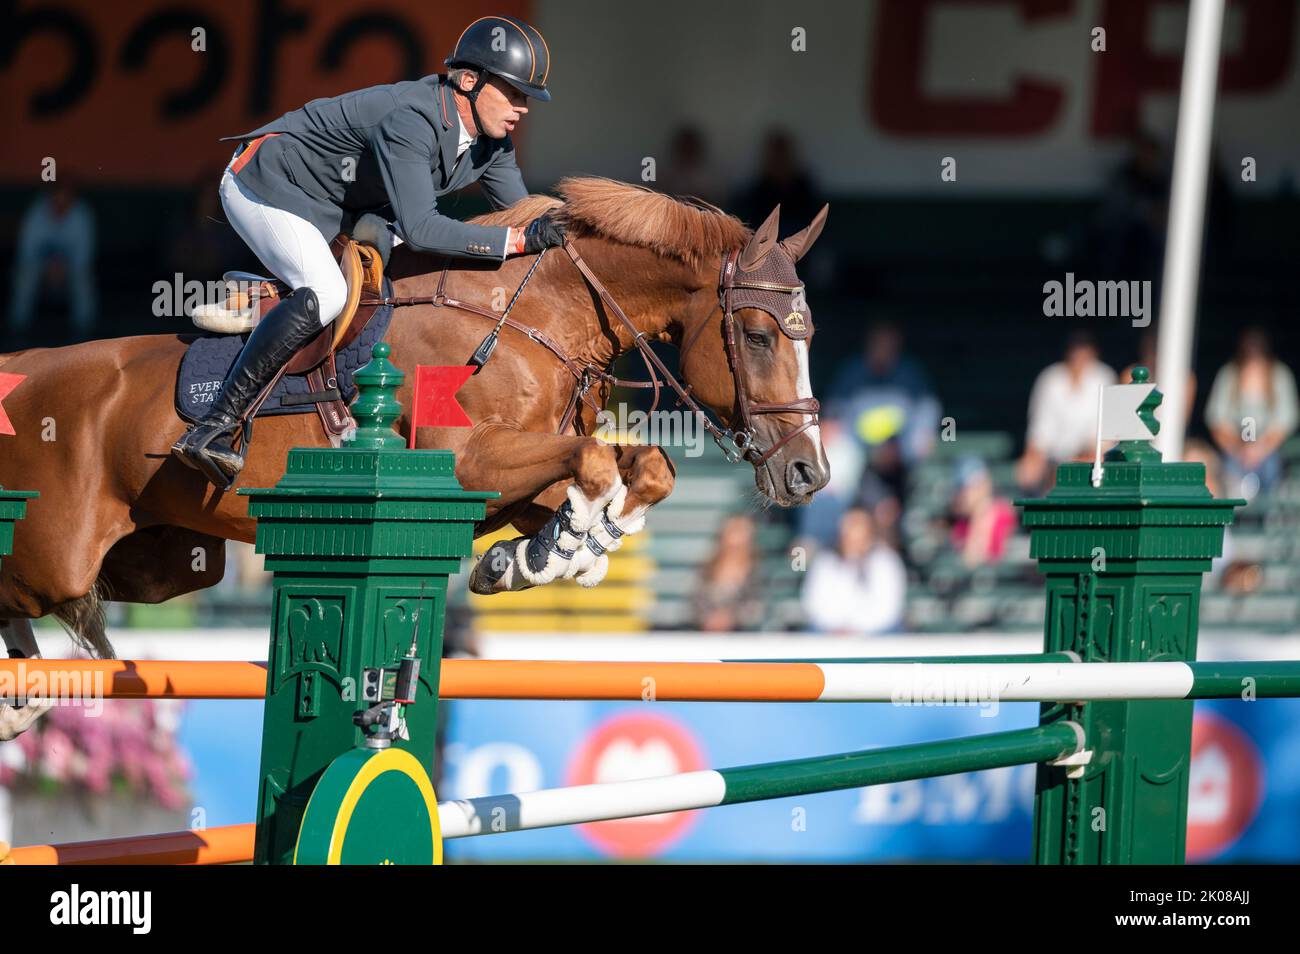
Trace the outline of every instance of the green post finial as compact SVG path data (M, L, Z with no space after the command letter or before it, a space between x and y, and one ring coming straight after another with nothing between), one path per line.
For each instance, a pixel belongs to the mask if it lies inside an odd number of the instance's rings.
M350 410L358 425L354 437L344 442L349 447L374 449L404 447L406 442L393 430L393 425L401 414L403 406L396 400L396 392L404 380L404 373L387 359L392 349L383 341L375 344L372 350L372 359L353 375L360 393Z
M1119 441L1106 455L1106 461L1159 462L1163 457L1148 439ZM1154 435L1159 433L1161 423L1155 418L1155 413L1163 401L1163 394L1154 386L1151 391L1136 409L1137 416L1150 431ZM1150 372L1148 368L1139 365L1132 368L1132 384L1137 385L1149 383Z

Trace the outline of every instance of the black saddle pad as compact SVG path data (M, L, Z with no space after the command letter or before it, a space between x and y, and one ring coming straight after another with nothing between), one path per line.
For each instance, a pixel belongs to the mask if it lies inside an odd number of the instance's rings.
M177 413L183 420L192 423L203 417L219 392L226 375L235 362L249 335L205 334L192 342L181 362L177 378L175 405ZM336 354L337 385L344 401L350 403L357 390L353 381L353 373L370 360L373 346L384 338L392 319L392 305L378 307L369 323L355 341ZM305 375L284 375L259 410L258 416L270 415L315 413L315 403L283 405L283 399L291 395L303 395L311 392ZM383 279L383 297L392 297L392 286L387 277Z

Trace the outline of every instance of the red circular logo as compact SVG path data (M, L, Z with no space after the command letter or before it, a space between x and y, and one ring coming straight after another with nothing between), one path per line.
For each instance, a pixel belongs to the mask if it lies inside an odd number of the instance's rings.
M1237 725L1209 711L1196 714L1193 726L1188 812L1187 845L1187 860L1208 860L1220 854L1239 838L1253 820L1260 805L1263 782L1263 768L1253 741Z
M701 751L687 728L675 721L662 716L643 713L631 713L611 718L599 725L578 748L569 770L570 785L628 781L693 771L706 767ZM606 854L617 857L647 857L655 855L682 837L695 821L696 811L681 811L655 815L605 821L577 826L582 835Z

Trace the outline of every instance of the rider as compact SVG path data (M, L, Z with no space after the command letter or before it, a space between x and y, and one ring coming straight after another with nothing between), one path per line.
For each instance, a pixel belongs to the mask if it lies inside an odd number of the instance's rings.
M528 195L516 160L510 134L527 111L527 98L548 101L549 49L538 30L511 17L485 16L468 25L445 61L449 73L317 99L250 133L228 138L242 141L221 179L220 196L230 223L267 268L292 290L255 327L208 413L172 448L176 456L224 490L232 486L244 464L243 453L232 448L241 417L299 349L343 310L347 287L330 249L330 241L343 230L387 253L396 235L414 250L461 258L498 260L563 244L563 225L544 214L523 228L475 225L440 214L435 199L478 181L493 208L505 208Z

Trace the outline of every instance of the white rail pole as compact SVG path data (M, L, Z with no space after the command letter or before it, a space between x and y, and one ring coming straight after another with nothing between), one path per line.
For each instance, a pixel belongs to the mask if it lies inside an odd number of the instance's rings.
M1197 299L1216 87L1225 0L1191 0L1180 95L1159 324L1156 381L1165 396L1160 412L1162 426L1155 443L1166 461L1180 460L1187 423L1187 381L1190 368Z

